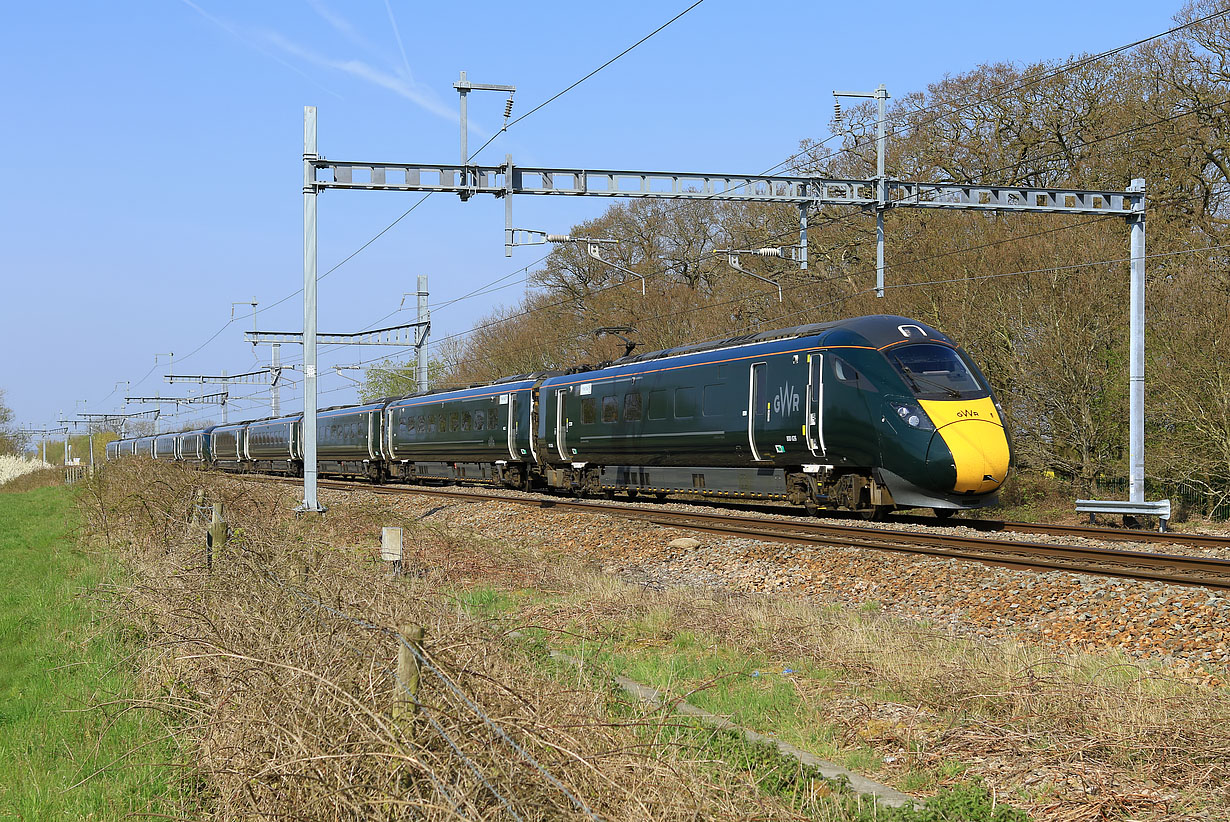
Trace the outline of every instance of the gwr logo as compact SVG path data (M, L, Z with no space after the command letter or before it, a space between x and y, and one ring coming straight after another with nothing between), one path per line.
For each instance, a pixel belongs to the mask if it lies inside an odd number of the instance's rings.
M800 396L789 383L785 383L779 390L773 401L772 407L774 412L780 414L789 414L800 409L801 401Z

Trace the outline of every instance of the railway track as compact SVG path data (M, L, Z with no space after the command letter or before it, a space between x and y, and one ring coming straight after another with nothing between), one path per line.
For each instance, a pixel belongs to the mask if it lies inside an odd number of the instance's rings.
M682 512L637 504L543 496L496 496L489 492L462 487L383 485L320 479L319 487L343 490L362 490L382 494L421 494L466 502L497 501L541 508L604 514L723 536L800 544L863 548L965 560L1029 570L1056 570L1230 590L1230 560L1225 559L1043 543L973 536L877 528L803 519L780 520L731 512ZM1077 536L1094 539L1119 539L1230 548L1230 539L1203 535L1161 534L1086 527L1045 526L1023 523L979 523L972 521L959 524L991 531ZM244 478L298 485L298 480L250 475Z

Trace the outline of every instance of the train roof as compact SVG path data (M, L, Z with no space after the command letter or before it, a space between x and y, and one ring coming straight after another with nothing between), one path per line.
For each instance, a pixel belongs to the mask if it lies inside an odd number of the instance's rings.
M823 323L814 323L708 341L661 350L632 355L615 360L611 365L623 365L640 363L670 357L703 352L762 342L813 336L836 330L848 331L863 338L870 345L880 347L899 341L909 336L902 331L902 327L914 327L922 329L926 337L946 342L951 342L945 335L928 325L912 319L895 315L871 315Z

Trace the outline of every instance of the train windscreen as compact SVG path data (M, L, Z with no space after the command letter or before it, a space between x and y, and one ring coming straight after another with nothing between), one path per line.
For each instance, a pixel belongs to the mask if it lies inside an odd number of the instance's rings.
M922 343L897 347L885 353L920 399L971 399L988 396L989 390L954 349L935 344Z

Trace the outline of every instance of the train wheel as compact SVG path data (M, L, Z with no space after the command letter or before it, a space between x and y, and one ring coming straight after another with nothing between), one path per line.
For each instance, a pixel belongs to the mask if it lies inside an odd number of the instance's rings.
M934 508L933 511L936 518L942 520L946 520L952 518L956 513L956 509L938 508Z
M892 510L891 506L882 506L874 506L868 509L859 510L856 512L860 518L866 521L874 521L878 522L883 521L887 518L888 513Z
M665 492L655 492L655 498L660 501L666 499L669 493Z
M638 489L633 488L629 488L626 493L629 499L635 499L638 495Z

